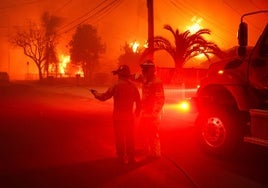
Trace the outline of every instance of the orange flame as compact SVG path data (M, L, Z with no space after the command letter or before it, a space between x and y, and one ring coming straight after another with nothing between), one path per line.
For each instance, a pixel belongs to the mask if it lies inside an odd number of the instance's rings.
M133 52L136 53L138 52L138 49L140 45L138 42L135 41L129 44L132 49Z
M66 74L66 68L67 66L70 62L70 56L68 55L62 55L60 56L59 69L59 73L62 74Z
M192 24L193 23L191 26L187 26L187 28L185 28L191 32L189 33L193 33L191 34L195 33L202 28L200 24L201 24L202 20L202 18L197 18L195 15L191 20Z

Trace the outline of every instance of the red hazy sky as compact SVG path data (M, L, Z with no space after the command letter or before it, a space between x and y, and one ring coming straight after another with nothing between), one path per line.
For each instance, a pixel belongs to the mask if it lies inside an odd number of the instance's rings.
M60 49L61 53L67 54L68 50L65 47L74 31L77 24L82 22L92 24L97 28L102 40L107 45L107 50L105 56L101 61L110 61L116 63L121 49L125 42L131 42L136 41L143 44L147 39L147 13L146 0L69 0L5 0L1 0L0 9L0 53L5 55L0 56L0 71L8 71L11 75L15 75L25 71L25 64L20 62L18 57L22 54L20 49L15 50L7 45L6 35L11 32L13 26L24 26L27 19L34 20L38 23L41 13L48 11L52 14L64 18L60 32L62 32L61 38ZM237 29L242 14L247 12L268 9L268 0L243 0L243 4L240 0L163 0L154 0L154 19L155 29L154 34L164 36L173 40L171 34L162 28L164 24L168 24L182 32L186 30L188 26L193 25L193 19L197 20L201 20L200 24L202 28L209 28L212 32L209 38L224 49L230 48L236 45L237 41L236 37ZM252 18L246 18L249 24L250 34L255 37L250 38L250 44L254 44L257 36L262 30L268 19L268 15L263 15ZM23 64L19 70L17 64ZM163 65L167 62L158 62ZM25 62L30 61L25 58ZM171 62L171 59L166 60Z

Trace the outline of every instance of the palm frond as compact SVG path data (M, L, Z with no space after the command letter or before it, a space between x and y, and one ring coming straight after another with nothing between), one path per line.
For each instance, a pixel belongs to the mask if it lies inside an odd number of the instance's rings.
M204 54L209 60L209 54L214 54L220 57L222 57L224 54L216 44L212 42L208 41L204 38L204 35L210 35L211 31L208 29L201 29L197 31L197 32L193 34L188 30L182 33L180 33L178 29L174 30L170 25L166 24L163 28L171 32L174 38L174 44L171 43L170 40L164 37L160 36L155 36L154 39L154 47L153 51L164 50L170 54L174 61L175 65L176 68L180 68L190 59L200 54L200 53ZM148 51L148 49L146 53L150 53Z

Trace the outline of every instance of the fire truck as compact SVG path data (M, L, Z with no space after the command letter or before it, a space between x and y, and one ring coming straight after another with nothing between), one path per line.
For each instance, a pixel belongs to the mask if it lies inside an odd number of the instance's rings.
M222 156L231 155L243 142L247 142L263 146L268 147L268 25L267 22L262 33L259 37L254 47L249 52L248 43L248 25L244 20L245 17L257 14L267 14L268 10L262 10L242 15L238 31L238 41L237 56L227 59L223 59L218 62L211 64L206 77L200 81L200 86L195 95L191 100L192 104L194 103L197 111L197 117L195 123L196 132L198 140L204 150L209 153Z

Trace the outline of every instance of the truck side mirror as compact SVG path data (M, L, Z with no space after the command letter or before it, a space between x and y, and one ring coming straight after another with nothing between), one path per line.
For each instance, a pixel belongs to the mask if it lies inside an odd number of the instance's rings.
M246 48L248 44L248 28L247 23L243 22L241 22L239 26L238 35L238 41L239 45L238 50L238 55L241 57L245 57L247 52Z
M239 46L238 49L238 56L242 58L246 56L247 52L247 50L246 46Z
M247 23L243 22L241 22L239 26L238 35L238 40L239 46L247 46L248 42L248 28Z

